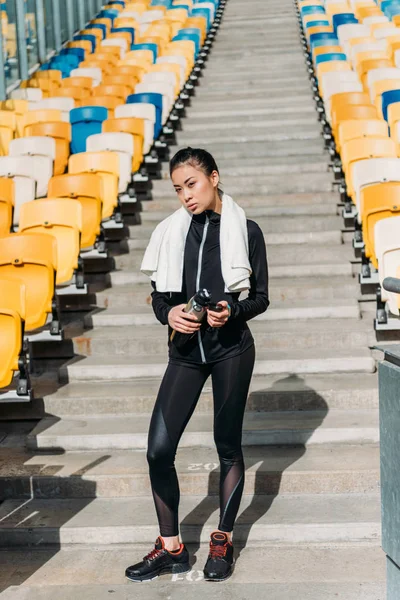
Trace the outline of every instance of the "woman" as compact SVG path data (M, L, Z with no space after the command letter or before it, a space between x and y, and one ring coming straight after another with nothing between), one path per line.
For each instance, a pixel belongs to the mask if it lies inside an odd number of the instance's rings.
M266 311L269 304L266 251L263 233L255 222L246 220L244 211L228 196L219 189L219 171L213 157L205 150L188 148L179 151L170 161L170 175L182 207L158 225L153 234L143 260L141 270L152 278L152 303L156 317L163 324L168 325L169 363L159 390L150 425L147 457L153 494L160 530L154 549L139 563L126 569L126 576L135 582L152 579L165 572L182 573L190 570L187 548L179 540L178 520L179 486L174 461L179 441L194 410L206 380L211 374L214 397L214 437L220 461L220 519L218 528L211 536L209 556L203 572L206 580L222 581L231 575L233 568L232 530L243 492L245 471L241 445L243 417L255 359L254 339L247 325L248 320ZM207 289L216 305L207 307L206 318L200 323L183 309L196 292L203 288ZM239 300L240 292L248 290L247 299Z

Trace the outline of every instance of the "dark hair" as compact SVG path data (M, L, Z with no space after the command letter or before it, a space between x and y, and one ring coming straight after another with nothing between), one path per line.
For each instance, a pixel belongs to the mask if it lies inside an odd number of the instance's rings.
M214 157L210 153L203 149L187 147L178 151L170 161L170 176L175 169L183 165L188 164L192 166L200 168L209 178L214 171L220 173Z

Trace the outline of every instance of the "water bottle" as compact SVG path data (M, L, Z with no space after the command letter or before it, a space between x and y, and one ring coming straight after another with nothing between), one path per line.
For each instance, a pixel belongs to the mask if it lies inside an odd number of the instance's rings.
M194 315L199 323L201 322L206 314L211 301L211 293L206 289L201 289L189 300L183 311L185 313ZM184 334L173 330L170 339L171 343L175 339L175 344L179 346L184 344L196 334Z

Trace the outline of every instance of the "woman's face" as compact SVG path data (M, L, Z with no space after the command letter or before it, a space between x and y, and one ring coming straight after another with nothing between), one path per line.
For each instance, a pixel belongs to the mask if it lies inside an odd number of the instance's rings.
M192 214L200 214L206 210L210 209L214 209L218 192L219 175L215 170L209 177L200 169L187 164L174 169L171 178L179 199L183 206Z

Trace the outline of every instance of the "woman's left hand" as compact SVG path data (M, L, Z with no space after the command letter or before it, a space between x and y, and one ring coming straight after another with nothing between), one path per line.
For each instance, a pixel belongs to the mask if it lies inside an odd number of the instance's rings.
M230 316L230 311L228 307L228 301L222 301L217 304L223 306L224 310L220 312L215 312L209 309L207 311L207 320L209 325L214 328L219 328L225 325L228 320Z

